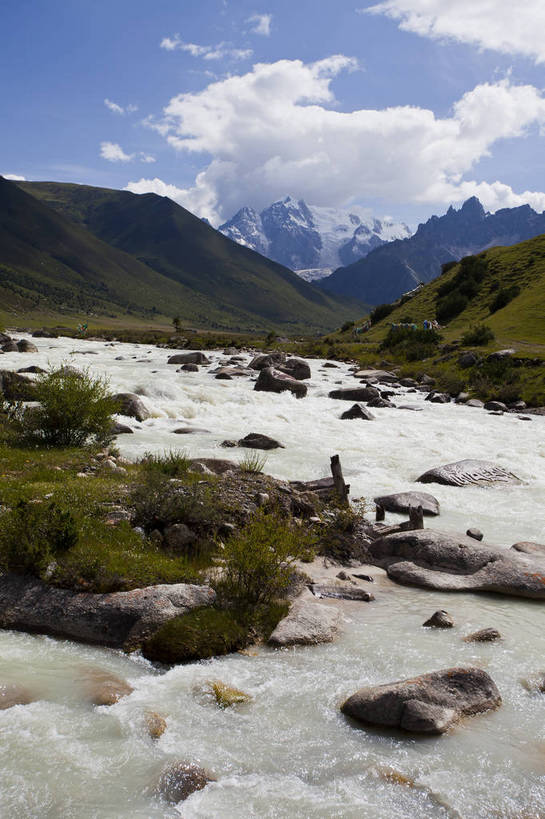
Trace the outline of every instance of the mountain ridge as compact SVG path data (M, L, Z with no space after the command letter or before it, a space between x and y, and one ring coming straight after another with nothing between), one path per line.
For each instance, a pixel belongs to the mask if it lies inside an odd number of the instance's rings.
M451 206L443 216L433 216L424 223L420 224L412 237L391 242L373 250L364 258L348 266L338 268L328 277L319 282L318 286L328 292L365 301L370 304L389 303L421 283L429 282L441 273L441 264L453 261L459 261L463 256L475 254L494 246L509 246L545 233L545 213L539 214L528 205L501 209L492 214L486 212L477 197L470 197L458 211Z
M259 212L250 207L244 206L229 220L221 225L218 230L238 243L251 248L293 270L309 281L320 278L339 266L357 260L373 249L392 239L410 235L410 229L405 225L372 217L362 208L355 207L350 210L308 205L304 200L287 196Z

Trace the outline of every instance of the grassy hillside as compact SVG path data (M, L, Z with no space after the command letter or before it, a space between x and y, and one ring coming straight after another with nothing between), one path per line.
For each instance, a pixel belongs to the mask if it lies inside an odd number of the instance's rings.
M442 275L411 295L407 295L388 306L382 304L371 317L374 323L368 332L355 335L353 325L347 323L341 331L327 336L316 344L309 346L308 352L339 358L354 358L364 365L401 366L405 375L418 375L425 372L437 378L437 387L453 394L468 389L476 396L484 398L498 397L502 400L521 398L532 404L545 405L545 234L510 247L496 247L452 265ZM392 325L416 323L420 329L423 321L434 319L440 322L439 335L422 330L391 331ZM515 354L501 364L486 361L491 352L506 348L514 348ZM479 360L475 366L464 368L459 366L460 355L466 351L473 351ZM368 317L363 317L354 327L361 326Z
M112 247L129 254L184 290L188 303L184 309L177 307L169 311L203 326L248 329L272 327L288 332L313 331L336 327L358 310L357 305L341 302L309 285L287 269L233 242L169 199L152 194L136 195L132 193L70 184L45 182L41 183L21 183L20 187L79 228L84 229Z

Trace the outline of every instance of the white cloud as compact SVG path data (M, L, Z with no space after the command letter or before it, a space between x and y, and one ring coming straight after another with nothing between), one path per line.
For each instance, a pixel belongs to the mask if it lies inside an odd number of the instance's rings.
M229 43L222 42L217 45L200 45L182 41L177 33L173 38L166 37L160 42L160 47L169 51L180 50L190 54L192 57L201 57L206 60L218 60L223 59L242 60L247 59L253 55L252 49L240 49L232 47Z
M545 3L541 0L523 0L519 3L503 0L386 0L368 8L357 9L361 13L383 14L399 22L401 29L435 39L450 39L509 54L519 54L533 59L537 62L545 62L545 40L543 33L545 26Z
M272 14L254 14L245 22L252 24L251 32L263 36L270 36L271 30Z
M2 175L4 179L11 181L26 181L26 179L24 176L13 174L8 173L4 173L0 175Z
M100 156L105 159L112 162L128 162L134 159L134 154L126 154L119 144L106 141L101 142L101 147Z
M108 109L114 113L122 115L126 113L132 113L138 110L138 106L131 104L124 107L112 101L107 98L104 99L104 104Z
M213 82L201 92L182 94L170 100L161 123L148 122L178 151L202 154L208 164L198 175L192 187L184 188L170 187L172 197L192 211L214 223L231 216L243 204L260 208L289 192L317 205L341 206L355 200L380 199L385 203L428 203L439 206L478 194L489 209L527 202L540 206L544 195L539 192L516 193L500 181L489 183L474 181L469 174L481 158L489 156L497 140L524 137L530 129L545 125L545 97L531 85L513 85L509 79L479 85L461 97L447 116L439 118L430 110L409 106L343 112L333 109L336 103L331 87L332 79L343 70L353 70L358 64L348 57L337 55L309 65L295 59L255 65L250 72ZM149 179L129 184L144 189ZM167 184L158 179L153 179L154 188Z
M154 163L156 162L156 158L154 156L146 154L142 151L140 154L140 161L144 163Z

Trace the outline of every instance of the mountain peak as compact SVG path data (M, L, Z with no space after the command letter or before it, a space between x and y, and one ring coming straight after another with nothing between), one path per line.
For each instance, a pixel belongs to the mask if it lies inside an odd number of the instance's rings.
M472 219L483 219L486 215L484 208L480 201L476 196L472 196L464 202L459 212Z

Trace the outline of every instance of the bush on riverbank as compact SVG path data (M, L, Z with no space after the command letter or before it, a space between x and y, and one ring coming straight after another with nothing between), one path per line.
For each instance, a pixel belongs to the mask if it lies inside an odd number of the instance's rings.
M77 544L80 532L76 522L71 512L61 509L55 502L31 504L21 499L14 509L2 517L2 528L0 534L0 566L6 571L43 577L54 560L63 556Z
M247 643L248 635L247 629L239 623L230 611L213 608L195 610L165 623L143 646L143 654L148 659L168 664L195 661L229 653L244 647Z
M9 414L15 429L22 439L34 443L60 447L80 447L92 444L103 444L112 440L112 415L119 409L118 404L110 394L107 379L91 376L88 371L77 371L65 366L38 376L33 397L40 406L29 406L16 405Z

